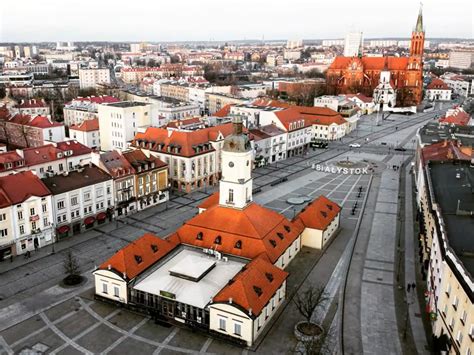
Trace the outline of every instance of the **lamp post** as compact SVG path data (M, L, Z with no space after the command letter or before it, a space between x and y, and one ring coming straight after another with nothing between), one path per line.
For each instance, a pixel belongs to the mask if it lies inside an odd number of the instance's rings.
M56 236L56 227L54 223L52 225L53 230L52 228L52 249L51 254L55 254L55 245L54 247Z
M208 175L206 171L204 174L204 193L207 194L207 179Z

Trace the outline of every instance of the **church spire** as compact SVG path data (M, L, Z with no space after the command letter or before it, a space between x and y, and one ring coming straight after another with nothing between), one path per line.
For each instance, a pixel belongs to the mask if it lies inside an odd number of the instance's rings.
M423 18L422 11L423 5L424 4L420 3L420 7L419 12L415 29L415 32L424 32L423 23Z

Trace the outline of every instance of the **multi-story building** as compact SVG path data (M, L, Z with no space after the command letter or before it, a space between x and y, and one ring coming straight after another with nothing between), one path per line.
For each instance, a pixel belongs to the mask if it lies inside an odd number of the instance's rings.
M277 162L286 159L287 147L287 140L288 136L287 132L279 128L274 123L269 125L263 126L257 128L249 129L249 132L252 136L254 140L254 146L255 166L258 167Z
M135 180L134 184L138 210L142 210L159 204L169 200L168 171L168 165L155 156L139 149L129 151L123 152L123 156L135 170Z
M115 150L124 150L128 148L128 144L134 137L139 130L143 130L151 125L151 104L133 101L120 102L100 105L98 110L101 148L104 151Z
M451 99L452 90L442 79L435 78L428 84L426 88L425 95L428 100L435 101L450 101Z
M344 57L356 57L360 55L362 55L363 45L363 33L361 32L351 32L346 35L344 42Z
M416 164L420 167L416 171L417 190L420 230L420 259L422 266L422 274L427 282L427 310L430 314L436 351L452 354L470 354L474 346L474 287L473 278L474 270L470 254L474 249L471 215L473 214L473 200L471 186L474 173L470 160L472 149L467 154L454 145L450 145L451 154L447 153L448 143L440 143L423 149Z
M15 110L16 108L20 114L25 115L38 116L36 115L46 116L50 114L50 108L43 99L32 99L28 100L21 100L21 102L15 106Z
M65 137L65 128L63 124L52 120L49 116L34 116L18 114L12 115L14 116L9 115L5 118L0 120L0 140L8 144L13 147L23 148L26 147L35 147L43 145L49 142L57 142L64 141Z
M225 124L192 131L186 130L157 128L153 127L148 128L144 133L139 133L136 135L132 145L152 154L168 164L169 170L169 178L172 188L176 190L188 192L217 184L220 177L221 157L221 151L224 138L232 132L232 124Z
M229 104L238 104L243 103L247 100L240 97L236 97L229 94L213 93L208 92L206 95L206 110L210 115L218 111L225 106Z
M96 88L96 84L110 84L111 80L110 69L108 68L88 68L82 69L82 67L79 71L79 78L80 88L83 89L92 88Z
M54 215L54 222L57 232L58 239L71 235L80 233L85 230L93 228L97 224L101 224L112 218L114 209L113 182L112 177L104 171L97 167L91 164L82 167L76 170L45 178L43 182L51 192Z
M51 193L45 185L36 175L29 171L22 172L2 177L0 177L0 260L8 257L25 253L52 243L54 236L52 224L53 220L52 203Z
M135 182L136 184L136 171L127 159L119 152L114 150L100 154L101 153L93 153L92 161L96 165L107 172L113 178L114 184L115 214L116 217L124 216L138 211L138 209Z
M465 97L467 97L474 94L474 78L469 78L465 76L454 74L456 73L445 73L440 77L452 90L456 94Z
M81 123L76 125L71 125L69 128L69 137L90 148L95 149L100 149L100 137L99 122L98 118L94 118L85 120Z
M81 123L85 120L94 118L98 118L98 105L108 103L115 103L121 101L113 96L107 96L102 96L78 97L70 102L65 104L63 111L64 115L64 123L66 126L77 125Z
M454 51L450 52L449 57L449 66L453 68L460 69L469 69L471 66L474 60L474 51L461 51L457 50L459 51Z

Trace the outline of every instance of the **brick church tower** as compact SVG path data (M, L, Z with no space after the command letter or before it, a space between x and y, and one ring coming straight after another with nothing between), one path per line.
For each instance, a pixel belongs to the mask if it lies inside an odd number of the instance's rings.
M418 104L422 101L423 89L423 59L425 36L423 25L422 7L420 6L419 12L415 28L413 29L411 37L410 54L406 76L407 83L405 92L401 93L400 99L405 100L405 104Z

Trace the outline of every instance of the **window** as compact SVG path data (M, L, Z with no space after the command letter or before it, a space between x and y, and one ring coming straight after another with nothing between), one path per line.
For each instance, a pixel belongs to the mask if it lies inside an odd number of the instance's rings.
M219 321L219 329L225 331L226 331L226 320L222 318L220 318Z
M19 220L23 220L23 212L22 211L18 211L18 218Z
M2 221L6 220L6 215L7 214L3 213L1 214L0 215L0 221Z
M60 200L62 201L58 201L57 205L58 209L64 209L65 207L64 200Z
M75 196L71 198L71 205L77 205L78 203L78 198L79 197Z
M105 283L102 284L103 288L102 286L102 292L106 294L108 293L107 290L107 284Z
M8 234L8 229L3 229L1 230L0 231L0 236L2 237L6 237Z
M34 208L30 208L30 215L33 216L35 215L35 209Z
M119 288L118 286L114 286L114 295L115 297L119 297Z
M234 334L240 336L241 336L241 324L239 323L234 323Z
M43 213L47 212L47 206L48 205L44 204L42 206L42 211Z
M103 188L98 188L96 191L96 196L99 197L103 196Z
M89 192L85 192L84 195L84 201L87 201L91 199L91 193Z
M32 222L31 223L31 228L33 231L37 229L37 226L35 221L34 221Z
M234 193L233 189L229 189L229 193L228 200L229 203L233 203L234 199Z
M24 225L20 225L19 227L20 233L21 235L25 234Z
M46 217L43 218L43 223L44 227L47 227L49 224L48 218Z

